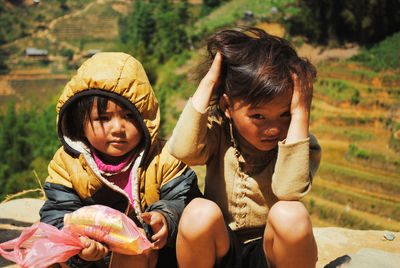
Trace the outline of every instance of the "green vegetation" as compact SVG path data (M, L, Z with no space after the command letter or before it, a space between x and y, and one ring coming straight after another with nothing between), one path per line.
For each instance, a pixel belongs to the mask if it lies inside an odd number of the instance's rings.
M313 186L312 193L317 196L337 203L350 206L353 209L355 209L384 217L389 217L398 221L400 221L400 205L393 201L384 200L374 197L369 196L356 192L351 189L340 188L328 185L319 185L317 181Z
M5 39L5 44L28 35L44 26L52 20L65 14L70 11L80 9L90 2L90 0L70 0L66 1L52 0L41 1L46 2L38 5L31 5L27 6L23 5L22 1L14 3L15 4L10 6L5 2L13 2L11 1L0 1L0 27L2 34L1 34Z
M60 89L64 87L66 83L69 79L65 78L51 78L53 79L39 78L41 79L27 80L18 80L16 79L9 82L13 89L14 89L17 96L23 96L27 103L31 103L40 106L42 105L47 106L50 101L54 101L54 97L60 93Z
M391 126L392 130L392 132L389 141L389 147L395 151L398 152L400 152L400 122L392 122ZM396 164L398 165L396 166L400 166L400 160L397 160Z
M152 58L159 63L163 63L172 57L172 55L178 54L188 48L188 39L184 27L189 22L189 9L187 1L183 1L177 4L165 0L157 2L134 1L134 11L126 17L121 17L119 21L119 30L121 41L129 51L142 61L146 62L147 55L152 54ZM187 14L181 17L180 14Z
M348 185L356 188L360 188L370 192L380 193L389 196L397 196L400 191L400 182L399 178L382 175L376 173L357 170L354 166L350 167L341 166L333 164L327 162L323 162L319 168L318 175L328 181L336 182L344 185Z
M338 127L333 124L335 124L335 120L340 120L340 118L331 118L331 124L318 124L318 126L314 128L313 129L314 132L330 134L334 136L337 140L338 139L353 141L360 141L371 140L376 139L376 136L372 133L367 132L362 130L360 130L354 127L342 127L338 128ZM349 125L353 125L351 122ZM350 120L353 121L355 120Z
M356 106L360 100L360 93L358 90L342 80L334 79L323 78L318 81L318 85L316 88L316 92L321 93L325 95L334 100L341 101L349 101Z
M14 193L23 190L35 188L38 186L32 171L36 170L43 182L46 176L48 160L52 157L54 153L60 144L57 138L55 122L56 123L55 105L52 105L42 110L32 106L29 110L23 109L16 111L15 102L9 102L6 115L0 115L0 152L0 188L4 189L0 195L0 199L4 199L7 193Z
M353 144L350 144L349 149L348 155L347 155L349 159L356 157L359 162L364 163L377 168L381 168L383 167L388 170L392 170L395 172L400 172L400 165L399 160L395 159L390 159L384 155L379 153L371 152L361 149L357 146Z
M382 0L378 1L362 0L299 0L297 5L302 9L302 12L296 14L289 20L288 27L291 34L301 35L305 36L311 41L326 44L330 42L336 42L343 43L348 41L366 44L371 44L384 39L388 36L400 30L400 2L396 0Z
M369 49L363 48L362 52L352 57L351 60L358 62L367 67L368 67L377 72L390 69L398 71L398 67L400 64L399 50L400 44L400 33L396 33L391 36L375 45Z
M399 223L395 228L388 219L379 218L380 222L375 221L376 217L373 219L365 218L364 213L360 213L349 206L337 205L334 202L326 201L323 199L316 196L309 196L302 200L304 204L307 208L310 214L318 216L318 218L337 226L345 226L349 228L355 229L366 230L392 230L396 231L400 230Z

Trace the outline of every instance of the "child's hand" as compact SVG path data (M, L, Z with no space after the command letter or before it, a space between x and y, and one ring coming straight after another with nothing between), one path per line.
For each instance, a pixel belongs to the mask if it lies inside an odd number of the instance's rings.
M167 224L166 220L162 214L156 211L150 211L152 212L147 212L142 214L142 218L146 223L150 225L154 234L151 238L153 242L152 244L152 248L155 249L160 249L165 246L167 241L168 235L168 231Z
M218 79L219 79L222 56L220 52L217 52L214 59L212 64L209 70L205 76L201 81L197 89L192 98L192 103L194 108L200 112L204 112L208 108L211 97L215 87L218 83Z
M84 260L89 261L95 261L99 260L103 258L107 255L109 251L107 247L101 243L89 238L82 236L80 238L81 241L85 247L79 254L79 257Z
M309 127L309 123L311 104L313 91L312 78L310 75L309 79L302 86L296 74L292 74L294 86L290 109L291 113L291 120L288 131L286 142L288 144L294 143L308 137Z
M313 82L311 77L310 77L307 82L306 80L304 85L301 85L297 75L292 73L292 77L294 82L294 86L291 104L291 115L296 117L297 116L309 116L310 111L313 92Z

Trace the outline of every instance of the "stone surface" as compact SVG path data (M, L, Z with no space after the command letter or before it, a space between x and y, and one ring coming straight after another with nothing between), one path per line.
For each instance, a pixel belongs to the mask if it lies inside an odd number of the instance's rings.
M322 268L334 260L345 255L349 256L352 259L347 263L336 267L347 268L400 268L400 233L385 231L381 231L367 230L365 231L334 227L316 227L314 231L318 246L318 259L317 268ZM24 228L30 226L39 220L39 210L43 203L43 200L26 198L13 200L6 203L0 204L0 243L16 238ZM11 263L0 257L0 267L14 268L19 266ZM388 233L393 234L395 238L391 241L384 237Z
M359 267L361 268L374 267L400 268L400 233L385 231L363 230L352 230L344 228L330 227L324 227L322 228L314 228L314 234L316 238L318 247L318 259L317 268L321 268L337 258L348 254L351 258L350 262L339 267ZM392 241L385 239L385 234L392 233L395 237Z
M42 205L43 205L44 201L39 199L26 198L24 199L19 199L11 200L5 203L0 204L0 243L13 239L19 236L21 232L25 227L29 227L34 223L39 221L40 217L38 212ZM19 266L10 262L6 260L0 256L0 267L14 268Z

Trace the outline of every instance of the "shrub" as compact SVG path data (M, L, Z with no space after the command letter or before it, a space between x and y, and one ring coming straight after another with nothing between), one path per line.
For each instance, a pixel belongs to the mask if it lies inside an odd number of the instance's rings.
M388 69L399 70L400 64L399 50L400 44L400 33L397 33L392 36L382 41L376 45L369 49L364 48L361 53L351 57L351 60L358 62L365 66L370 68L375 71L379 72L379 71Z

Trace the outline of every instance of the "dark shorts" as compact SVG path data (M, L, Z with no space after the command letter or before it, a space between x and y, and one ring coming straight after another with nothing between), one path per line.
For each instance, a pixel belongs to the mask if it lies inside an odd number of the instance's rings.
M267 260L266 260L263 248L263 238L258 239L248 243L244 244L239 241L235 233L227 226L229 235L230 243L230 247L228 252L223 258L219 264L214 267L217 268L268 268Z
M176 249L174 248L168 247L166 246L159 250L158 262L156 268L178 268L176 256Z

